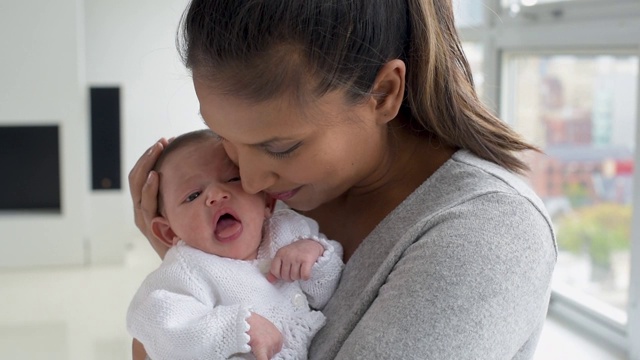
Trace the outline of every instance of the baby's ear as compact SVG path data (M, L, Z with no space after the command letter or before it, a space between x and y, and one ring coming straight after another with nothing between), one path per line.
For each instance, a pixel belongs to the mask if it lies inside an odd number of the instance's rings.
M153 218L151 223L152 231L155 237L168 247L172 247L176 238L176 235L173 231L167 219L161 216L156 216L158 217Z

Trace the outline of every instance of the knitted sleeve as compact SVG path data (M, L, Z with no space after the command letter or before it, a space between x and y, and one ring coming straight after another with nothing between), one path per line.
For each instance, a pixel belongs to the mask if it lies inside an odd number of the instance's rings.
M127 328L131 335L143 344L150 358L154 360L208 359L229 358L234 354L250 352L247 320L250 315L249 307L243 305L223 306L217 305L214 299L203 289L197 273L185 267L180 258L180 254L175 251L170 251L159 269L150 274L144 281L130 304L127 315Z
M323 254L313 266L310 279L305 281L300 281L301 288L307 295L310 306L316 309L321 310L329 300L338 285L344 265L342 258L342 248L338 242L332 240L328 240L322 233L316 236L310 237L301 237L299 238L311 239L320 243L325 249Z
M323 246L324 250L322 255L313 266L310 280L300 281L301 288L307 296L310 306L316 309L322 309L337 287L344 264L342 260L342 246L336 241L327 239L319 230L318 223L307 217L301 215L291 210L278 210L272 218L270 228L274 254L280 248L300 239L308 239L316 241Z

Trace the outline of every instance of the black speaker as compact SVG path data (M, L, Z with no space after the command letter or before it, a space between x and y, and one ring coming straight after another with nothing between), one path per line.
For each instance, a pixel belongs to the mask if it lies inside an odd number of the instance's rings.
M91 138L92 190L98 190L121 189L121 152L120 129L120 87L90 87Z

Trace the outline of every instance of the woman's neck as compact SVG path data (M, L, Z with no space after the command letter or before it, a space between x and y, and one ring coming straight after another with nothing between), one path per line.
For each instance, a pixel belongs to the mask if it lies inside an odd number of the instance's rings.
M379 177L366 187L356 187L342 196L304 214L318 221L321 231L329 238L339 241L344 249L344 260L347 261L367 235L393 210L451 157L455 149L443 145L436 141L414 135L401 128L396 128L391 135L394 140L390 158L385 161L386 165L382 170Z

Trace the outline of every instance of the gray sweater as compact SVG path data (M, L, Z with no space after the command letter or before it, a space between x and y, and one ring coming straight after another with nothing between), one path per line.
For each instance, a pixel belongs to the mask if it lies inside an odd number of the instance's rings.
M346 265L339 287L323 311L328 321L314 339L309 353L310 359L528 359L532 358L545 319L550 293L550 281L557 254L551 222L540 200L527 185L515 175L496 165L482 160L466 151L459 151L379 224L362 243Z

